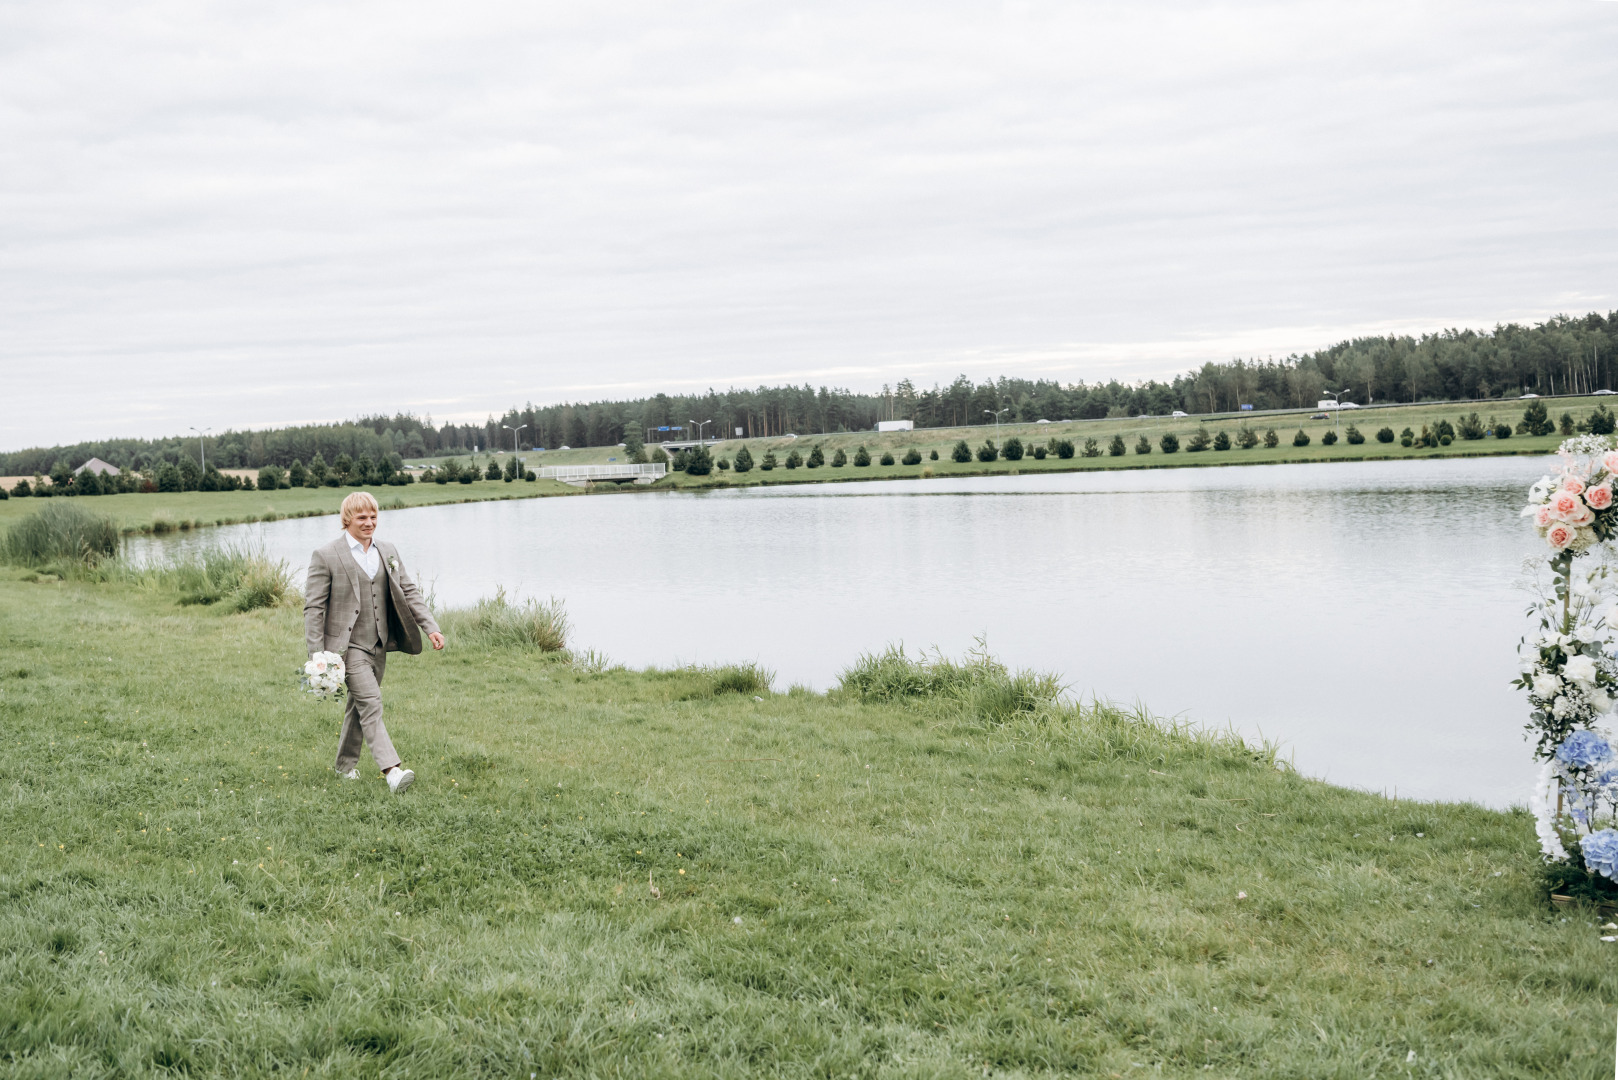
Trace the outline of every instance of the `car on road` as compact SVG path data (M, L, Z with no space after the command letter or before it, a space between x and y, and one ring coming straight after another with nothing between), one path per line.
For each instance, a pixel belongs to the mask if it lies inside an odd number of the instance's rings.
M1535 393L1525 393L1518 398L1521 400L1534 399L1539 397L1539 395Z
M1188 415L1186 412L1179 410L1173 410L1170 417L1177 418L1184 418Z
M1321 412L1309 416L1309 420L1322 420L1329 419L1326 413Z
M1595 391L1594 391L1592 396L1605 396L1618 394L1618 392L1610 389L1600 389Z

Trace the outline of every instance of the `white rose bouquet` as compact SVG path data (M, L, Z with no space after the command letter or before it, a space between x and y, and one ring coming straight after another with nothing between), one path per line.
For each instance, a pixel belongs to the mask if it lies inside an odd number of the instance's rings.
M346 666L342 657L334 652L323 651L313 655L303 668L301 686L303 690L320 698L342 697L346 690Z

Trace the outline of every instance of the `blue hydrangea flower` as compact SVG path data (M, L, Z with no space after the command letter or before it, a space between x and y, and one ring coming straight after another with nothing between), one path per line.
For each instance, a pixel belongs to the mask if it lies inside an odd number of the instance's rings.
M1555 756L1558 761L1573 767L1592 767L1610 760L1613 752L1609 743L1597 733L1589 730L1581 730L1573 733L1556 749Z
M1612 880L1618 881L1618 830L1608 828L1584 836L1580 842L1584 860L1587 870L1600 874Z

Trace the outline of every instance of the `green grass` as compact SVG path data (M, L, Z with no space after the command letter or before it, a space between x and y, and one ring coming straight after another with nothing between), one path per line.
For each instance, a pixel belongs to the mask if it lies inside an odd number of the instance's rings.
M249 491L128 494L77 498L69 501L111 517L122 532L169 531L291 517L337 514L342 499L354 489L348 488L299 488L265 492ZM471 485L418 484L371 489L385 510L446 503L578 493L576 489L552 481L518 482L511 483L481 481ZM0 529L14 523L60 500L27 497L0 501Z
M1413 405L1342 412L1336 431L1355 423L1366 437L1364 444L1324 446L1320 440L1334 422L1309 420L1313 408L1286 414L1167 417L1002 425L998 434L992 426L928 429L902 433L851 432L783 438L728 440L713 447L713 457L731 459L744 443L757 461L771 448L781 463L793 447L807 457L812 446L822 446L828 465L815 469L755 469L745 474L717 470L707 478L676 475L657 486L688 489L765 484L828 482L868 479L1019 474L1068 471L1459 457L1553 453L1563 436L1488 438L1429 449L1375 441L1375 431L1387 425L1396 435L1408 426L1416 433L1444 418L1453 423L1475 410L1485 422L1491 415L1515 425L1527 403L1514 400L1481 405ZM1244 424L1261 434L1273 426L1281 440L1276 448L1187 451L1184 446L1191 433L1205 428L1211 436L1223 429L1233 437ZM1031 451L1023 460L957 463L949 457L956 442L964 438L974 450L990 438L1000 445L1016 435ZM624 460L618 448L594 447L523 455L529 466L603 464L611 457ZM1031 449L1054 438L1073 440L1077 452L1093 436L1102 450L1101 457L1034 460ZM1545 399L1553 421L1565 412L1582 421L1600 404L1615 408L1610 397ZM1175 433L1182 444L1179 453L1163 454L1157 442L1166 433ZM1124 436L1128 449L1124 457L1110 457L1106 448L1115 434ZM855 449L863 444L871 454L873 464L861 468L851 464ZM1153 453L1137 456L1133 447L1142 433L1152 442ZM920 450L922 462L911 467L901 463L906 449ZM838 448L845 451L851 463L836 469L828 464ZM1300 427L1311 437L1309 446L1293 447L1291 439ZM884 450L894 454L896 465L878 464ZM930 451L938 451L939 461L927 458Z
M632 672L519 647L465 647L390 662L386 685L390 731L420 779L404 798L391 797L368 763L362 782L339 782L329 770L340 708L296 693L301 613L180 606L174 593L113 582L23 581L5 572L0 597L0 1074L15 1076L979 1077L983 1076L1596 1077L1609 1067L1618 976L1589 914L1547 908L1528 817L1470 806L1400 803L1303 779L1233 740L1175 730L1111 709L1049 705L999 714L948 690L978 680L903 674L890 655L856 695L769 694L767 673Z

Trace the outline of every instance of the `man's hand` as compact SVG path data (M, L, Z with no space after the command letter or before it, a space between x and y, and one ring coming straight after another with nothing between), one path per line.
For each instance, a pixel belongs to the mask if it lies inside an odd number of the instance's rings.
M444 648L445 642L444 636L438 632L433 632L428 635L431 643L435 651L440 651Z

